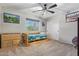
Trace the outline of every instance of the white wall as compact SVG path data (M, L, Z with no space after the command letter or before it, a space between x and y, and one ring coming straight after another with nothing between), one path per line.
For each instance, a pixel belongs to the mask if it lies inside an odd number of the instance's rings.
M58 32L59 31L59 15L57 16L57 14L53 15L50 19L48 19L48 21L47 21L47 32L48 32L48 35L50 39L55 39L55 40L59 40L59 32ZM56 16L55 16L56 15Z
M0 33L2 33L2 16L1 18L2 14L1 15L2 10L0 6Z
M77 37L77 22L74 22L66 23L65 15L62 15L60 22L60 26L59 35L59 40L63 42L72 44L72 40L76 35Z
M2 23L0 27L2 26L2 31L0 32L5 33L14 33L18 32L22 33L23 32L27 32L27 29L25 25L26 18L30 18L34 19L39 20L41 21L42 20L36 17L31 14L25 13L20 12L19 10L13 9L6 7L4 8L2 8L1 11L3 13L0 13L1 15L0 21L2 21ZM2 16L4 12L5 12L18 15L20 16L20 24L7 23L4 23L3 21L3 17ZM40 24L39 31L43 31L41 29L42 27L40 22Z
M24 15L18 12L17 10L13 10L8 8L3 8L2 11L4 13L4 12L11 13L11 14L15 14L20 16L22 16L20 17L20 24L13 24L13 23L5 23L4 22L2 24L3 25L2 31L3 33L16 33L16 32L22 32L26 30L26 28L24 26L25 19L24 19L25 18ZM2 20L4 20L2 19ZM2 17L3 18L3 17Z
M72 44L72 40L74 36L77 36L77 22L73 22L67 23L66 24L65 13L60 13L56 14L54 17L50 17L52 18L48 20L51 20L47 22L47 25L48 33L52 39L55 39L60 41L66 43Z

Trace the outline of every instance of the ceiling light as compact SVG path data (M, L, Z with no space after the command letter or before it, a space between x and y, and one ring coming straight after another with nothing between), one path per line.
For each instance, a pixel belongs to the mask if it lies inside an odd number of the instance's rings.
M36 10L42 10L42 7L34 7L32 8L29 9Z

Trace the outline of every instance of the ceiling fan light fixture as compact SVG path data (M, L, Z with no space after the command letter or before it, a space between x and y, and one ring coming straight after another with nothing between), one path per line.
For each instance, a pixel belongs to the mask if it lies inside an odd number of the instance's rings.
M57 4L54 4L49 7L48 8L48 4L46 3L40 3L40 5L42 9L40 10L40 9L34 12L41 11L43 11L43 14L41 15L44 15L46 10L46 12L48 12L52 13L52 14L56 12L49 10L52 8L57 7ZM36 9L37 9L37 8L36 7Z
M42 7L32 7L34 8L30 8L35 11L36 10L42 10Z

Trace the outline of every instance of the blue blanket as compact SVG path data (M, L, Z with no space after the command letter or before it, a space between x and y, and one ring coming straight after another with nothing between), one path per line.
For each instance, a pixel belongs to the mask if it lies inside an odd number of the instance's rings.
M28 40L31 41L36 40L43 39L47 38L47 35L45 34L29 34L28 36Z

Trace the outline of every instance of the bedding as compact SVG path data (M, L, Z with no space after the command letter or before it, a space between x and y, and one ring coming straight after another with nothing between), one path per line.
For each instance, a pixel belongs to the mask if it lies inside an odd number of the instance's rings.
M47 35L45 34L29 34L28 36L28 40L31 41L35 40L39 40L47 38Z

